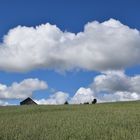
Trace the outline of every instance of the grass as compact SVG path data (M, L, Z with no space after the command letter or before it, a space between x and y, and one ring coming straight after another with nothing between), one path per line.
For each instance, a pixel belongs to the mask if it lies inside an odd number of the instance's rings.
M4 107L0 107L0 140L140 140L140 101L136 102L128 102L110 103L91 105L72 105L50 106L26 106Z

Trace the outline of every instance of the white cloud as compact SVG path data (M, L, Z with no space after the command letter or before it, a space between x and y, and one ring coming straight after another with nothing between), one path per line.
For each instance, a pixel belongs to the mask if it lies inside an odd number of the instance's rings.
M86 88L82 87L79 88L73 97L69 97L69 94L61 91L55 92L55 93L51 95L46 99L34 100L39 104L56 104L54 105L60 104L64 104L65 101L67 101L71 104L78 104L87 102L91 103L95 98L100 102L108 102L121 101L140 100L140 89L139 85L140 81L140 75L132 76L133 77L128 76L123 72L125 71L107 71L109 72L102 73L102 74L95 77L92 84L90 84L90 86ZM7 85L0 84L0 105L9 105L6 99L23 99L29 97L31 97L34 91L46 89L48 87L46 83L37 79L26 79L19 83L15 82L10 86L5 86Z
M39 104L48 104L53 105L64 104L65 102L66 101L67 101L69 96L68 93L67 93L60 91L58 92L57 92L49 97L48 99L44 99L36 100L34 101L37 102Z
M118 91L127 91L129 89L130 85L129 78L123 73L125 72L119 71L117 72L107 72L104 74L98 75L100 76L95 77L94 81L92 85L92 87L97 93L100 92L110 92L110 93Z
M101 102L110 102L123 101L127 101L140 100L140 95L138 93L132 92L122 91L124 92L115 92L111 94L105 93L104 94L98 93L99 95L97 97L98 101Z
M140 85L139 87L140 81L140 75L132 76L132 77L125 75L124 71L108 71L104 73L95 77L92 84L90 84L90 86L88 88L80 87L75 94L70 100L69 102L73 104L76 104L88 102L91 103L94 98L96 98L98 102L108 102L123 101L140 100Z
M15 82L11 84L13 85L9 86L8 86L1 84L0 85L0 99L23 99L29 97L31 97L34 91L40 90L47 89L48 86L46 85L48 84L43 81L41 81L37 79L26 79L24 80L23 81L19 83Z
M140 80L140 75L135 76L131 77L125 75L123 71L118 71L120 72L108 72L104 74L100 75L96 77L95 78L92 84L91 83L91 88L96 94L95 96L101 101L118 101L135 100L139 100L140 98L140 90L139 86Z
M9 105L9 103L5 101L1 100L0 101L0 106L5 106Z
M42 68L53 69L57 71L62 71L76 69L97 70L101 71L108 70L115 70L122 69L128 66L139 64L140 54L140 34L138 30L132 29L116 20L110 18L110 20L100 23L96 21L91 22L85 25L83 32L76 34L69 32L62 32L58 27L54 25L50 25L49 23L35 27L35 28L31 27L19 26L13 29L11 29L5 37L3 42L0 46L0 70L7 71L11 71L20 72L27 71L38 68Z
M92 102L94 98L94 94L93 90L92 90L89 88L84 88L82 87L78 89L78 90L72 98L71 97L70 103L74 104L78 104L88 102Z
M79 88L73 97L69 97L68 93L60 92L56 92L56 93L52 95L47 99L36 100L37 103L40 104L65 104L63 103L67 100L70 104L78 104L88 102L90 103L96 98L98 102L108 102L123 101L140 100L140 85L139 87L140 79L140 75L132 76L133 77L128 76L123 72L125 71L107 71L103 73L102 74L95 77L92 84L90 84L90 86L86 88L82 87Z

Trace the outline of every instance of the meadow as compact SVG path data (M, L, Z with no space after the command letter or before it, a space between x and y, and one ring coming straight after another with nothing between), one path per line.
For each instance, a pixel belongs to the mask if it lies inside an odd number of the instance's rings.
M48 105L36 106L16 106L0 107L0 140L140 140L140 101L134 102L129 102L107 103L91 105L62 105L52 106Z

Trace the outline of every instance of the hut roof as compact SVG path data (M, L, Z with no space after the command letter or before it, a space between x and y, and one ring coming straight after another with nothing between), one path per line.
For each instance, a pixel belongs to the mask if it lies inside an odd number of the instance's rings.
M20 105L36 105L38 104L29 97L24 100L20 102Z

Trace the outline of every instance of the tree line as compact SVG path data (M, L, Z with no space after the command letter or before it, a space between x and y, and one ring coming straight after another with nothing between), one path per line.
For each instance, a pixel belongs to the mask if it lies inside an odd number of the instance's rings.
M97 103L97 99L93 99L93 102L92 100L91 104L96 104ZM68 105L70 103L67 101L63 104ZM85 102L82 104L89 104L91 103L89 102Z

